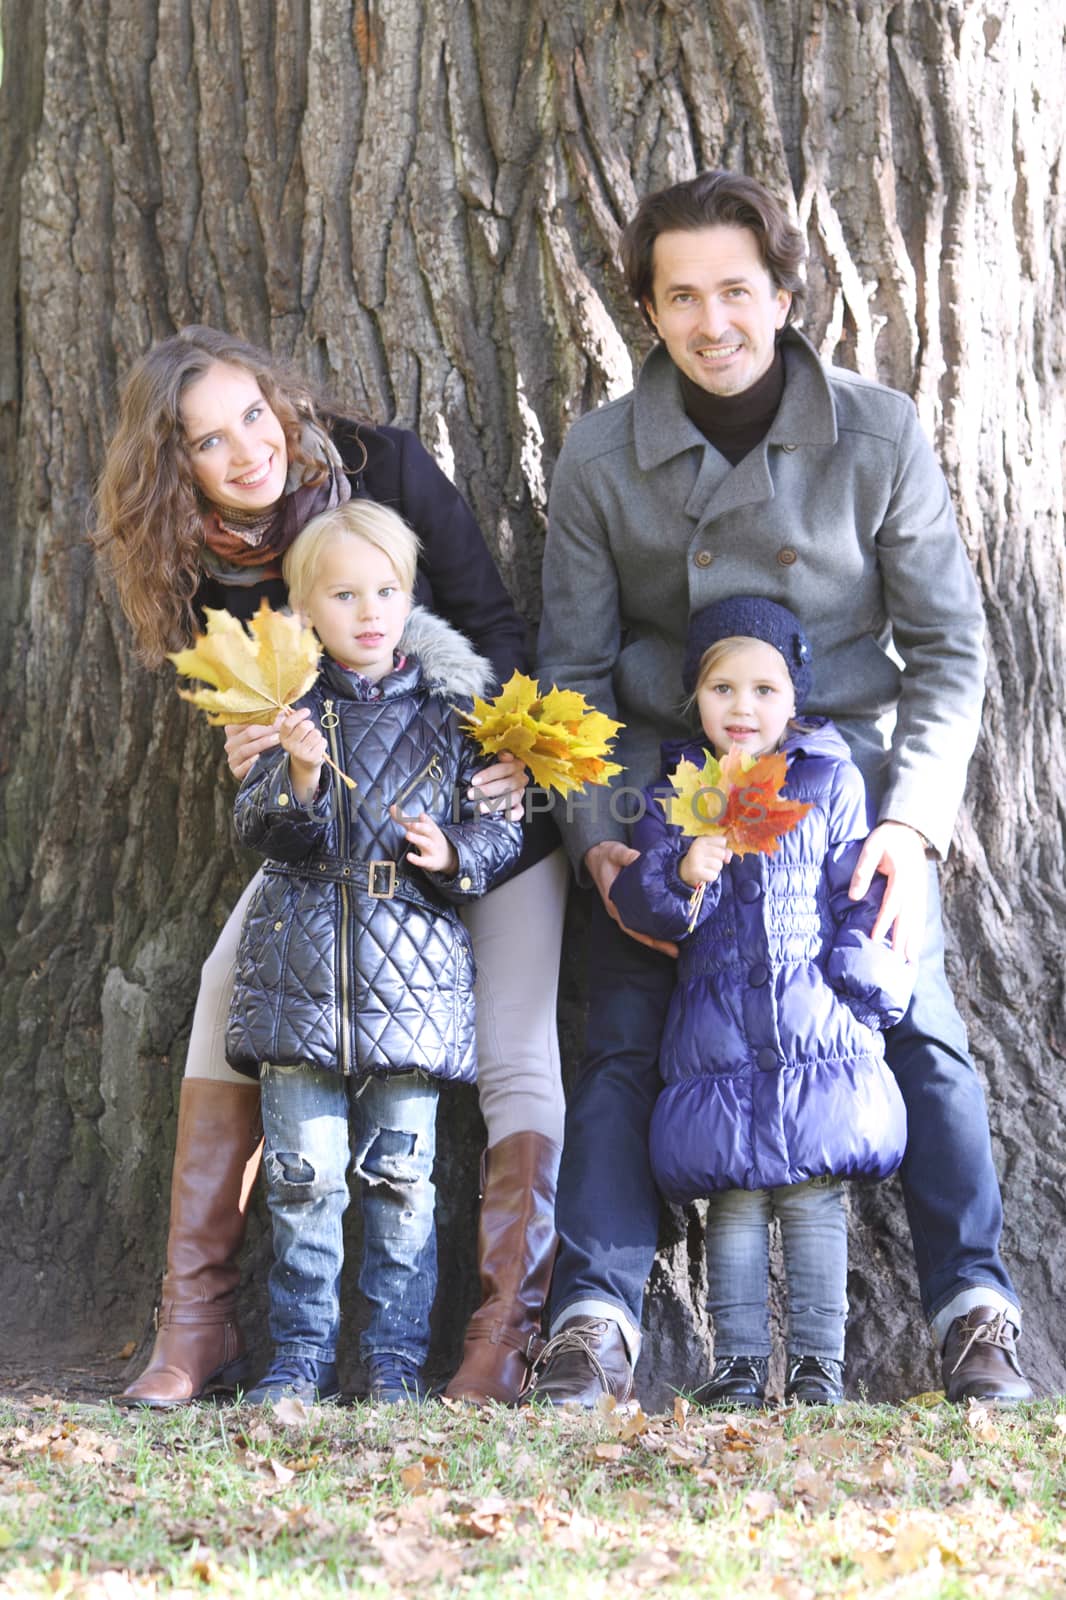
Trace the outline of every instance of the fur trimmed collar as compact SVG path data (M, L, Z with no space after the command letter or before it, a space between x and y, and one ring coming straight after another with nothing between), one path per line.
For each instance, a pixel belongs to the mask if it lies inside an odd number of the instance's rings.
M401 652L415 656L421 665L425 682L432 690L454 697L485 696L495 683L492 663L479 655L465 635L423 606L415 606L410 613L399 646Z

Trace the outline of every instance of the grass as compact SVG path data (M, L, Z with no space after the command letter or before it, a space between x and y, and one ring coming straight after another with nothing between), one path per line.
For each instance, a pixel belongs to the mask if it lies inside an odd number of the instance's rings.
M281 1414L208 1406L156 1416L41 1398L0 1404L0 1596L70 1596L101 1600L162 1596L256 1596L256 1600L351 1595L377 1600L521 1597L525 1600L611 1600L637 1594L811 1600L870 1594L922 1600L1066 1595L1066 1416L1051 1401L1008 1412L922 1403L729 1417L676 1408L673 1417L607 1411L586 1418L532 1410L476 1413L438 1404L392 1411L360 1405Z

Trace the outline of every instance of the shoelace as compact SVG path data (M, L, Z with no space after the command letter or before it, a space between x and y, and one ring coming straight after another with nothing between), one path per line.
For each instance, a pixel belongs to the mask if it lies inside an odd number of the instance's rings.
M536 1388L542 1371L546 1370L554 1356L569 1352L582 1352L589 1361L606 1393L611 1393L611 1384L603 1367L588 1340L594 1335L598 1336L607 1330L607 1321L588 1323L583 1329L565 1328L548 1340L532 1366L529 1385L531 1390Z
M829 1382L836 1384L839 1380L839 1375L834 1369L835 1364L826 1359L811 1355L798 1357L791 1365L788 1376L788 1383L792 1384L801 1373L805 1371L805 1375L813 1375L812 1369Z
M372 1358L370 1365L370 1376L373 1383L384 1386L405 1387L413 1394L418 1392L419 1382L418 1370L411 1361L396 1354L388 1353Z
M993 1319L978 1323L969 1329L965 1343L949 1375L954 1375L976 1344L983 1344L1002 1350L1007 1356L1012 1367L1018 1368L1014 1351L1014 1333L1004 1311L1000 1311Z
M757 1363L760 1358L743 1355L734 1355L716 1359L713 1377L716 1381L742 1374L760 1382L762 1377Z
M312 1360L296 1356L284 1357L273 1365L257 1386L259 1388L303 1382L309 1382L317 1385L320 1380L318 1364Z

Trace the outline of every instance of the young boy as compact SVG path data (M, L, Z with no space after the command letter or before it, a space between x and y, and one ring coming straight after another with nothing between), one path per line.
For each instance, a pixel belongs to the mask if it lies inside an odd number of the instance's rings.
M262 884L250 903L241 938L226 1050L232 1066L261 1078L268 1192L276 1260L270 1276L271 1366L244 1401L255 1405L287 1395L324 1400L337 1394L338 1295L349 1155L360 1180L365 1230L360 1285L372 1308L361 1344L374 1401L424 1397L420 1374L428 1349L429 1314L436 1287L433 1167L438 1081L475 1077L473 971L469 941L453 905L483 893L518 857L520 829L499 815L477 815L466 793L480 757L458 731L453 702L486 690L492 671L460 634L426 612L410 613L419 542L401 518L380 505L354 500L309 522L282 563L292 605L312 623L325 650L320 676L301 704L276 722L281 747L260 757L237 793L236 820L241 840L267 856ZM357 785L351 791L325 762L327 754Z

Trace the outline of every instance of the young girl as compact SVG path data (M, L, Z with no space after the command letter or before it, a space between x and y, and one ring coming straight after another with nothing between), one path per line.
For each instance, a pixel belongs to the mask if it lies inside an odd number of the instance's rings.
M880 902L880 889L853 903L847 889L868 826L863 781L841 737L827 720L794 721L810 685L809 646L798 621L788 609L755 596L716 601L692 618L684 674L706 737L719 758L735 747L754 757L781 749L788 761L787 796L813 807L770 855L731 856L720 835L691 838L667 821L655 790L632 839L642 856L619 874L612 896L626 926L680 943L677 984L662 1044L661 1069L666 1086L656 1105L650 1133L653 1172L666 1199L683 1204L708 1195L707 1251L716 1358L711 1378L694 1396L708 1406L763 1404L770 1347L767 1307L768 1221L780 1219L790 1301L786 1399L828 1404L842 1399L847 1264L843 1177L887 1178L902 1160L906 1135L903 1099L884 1061L881 1030L903 1016L913 980L903 957L869 937ZM684 757L703 766L702 741L663 747L664 779ZM705 886L695 930L687 932L693 894Z
M153 667L192 638L206 605L249 618L265 595L276 608L287 600L280 560L310 517L350 500L388 503L413 527L422 545L414 597L458 627L491 662L497 682L526 667L525 632L468 508L411 432L322 412L307 382L283 363L235 336L193 326L153 347L129 373L99 490L98 544L108 559L141 659ZM554 1255L554 1195L564 1113L554 1012L568 869L549 818L526 827L524 852L516 876L464 910L478 966L479 1098L489 1138L478 1247L483 1300L468 1329L463 1365L448 1392L473 1400L515 1399L525 1382ZM259 1164L259 1087L228 1067L223 1049L237 941L252 884L235 907L203 969L182 1084L164 1283L154 1349L148 1367L119 1398L126 1403L170 1408L246 1381L245 1340L235 1314L247 1201ZM243 779L260 753L277 746L278 729L228 728L226 749L234 775ZM487 797L517 788L515 763L502 761L475 780Z
M335 1395L343 1214L348 1201L349 1113L355 1125L355 1167L363 1190L364 1250L360 1284L372 1307L361 1345L374 1401L420 1398L436 1279L433 1170L438 1081L475 1078L472 960L466 934L452 906L482 894L518 858L521 829L499 816L479 815L466 794L479 758L459 732L452 702L484 691L492 670L453 629L424 617L417 656L400 653L416 572L418 540L396 513L369 503L350 502L310 521L282 561L291 604L313 625L326 653L318 681L297 708L277 719L280 746L260 757L235 800L238 833L270 863L244 917L227 1044L232 1066L261 1076L267 1182L276 1258L270 1277L273 1364L245 1399L254 1404L288 1393L306 1400ZM353 792L325 762L327 755L358 785Z

